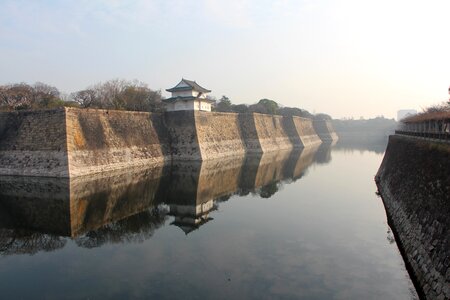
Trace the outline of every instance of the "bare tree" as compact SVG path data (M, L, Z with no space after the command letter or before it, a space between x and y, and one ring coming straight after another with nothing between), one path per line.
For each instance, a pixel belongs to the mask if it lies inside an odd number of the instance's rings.
M99 99L95 90L91 89L85 89L87 90L82 90L71 94L71 99L75 102L79 104L82 108L86 108L97 107L99 104Z
M18 83L20 84L7 85L0 87L0 106L7 110L26 109L31 107L33 103L33 88L25 83Z

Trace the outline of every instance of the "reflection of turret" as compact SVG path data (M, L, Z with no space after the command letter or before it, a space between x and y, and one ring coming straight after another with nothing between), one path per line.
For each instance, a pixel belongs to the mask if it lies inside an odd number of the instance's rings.
M238 157L233 159L209 160L202 162L178 162L171 166L170 174L164 178L164 184L161 184L160 191L160 200L169 206L170 214L174 216L175 220L172 224L180 227L186 234L191 232L210 220L209 212L217 208L213 201L220 197L232 194L238 189L239 177L243 163L243 157Z
M186 234L212 219L209 214L218 207L218 203L225 201L232 195L254 193L267 198L276 193L281 184L302 177L311 162L317 148L306 148L301 150L256 154L250 156L200 162L182 162L133 172L113 174L108 177L77 177L73 179L58 179L31 177L0 177L0 253L34 253L41 250L46 251L63 247L67 239L60 236L75 238L77 245L88 248L95 247L111 242L138 241L149 238L157 228L166 222L168 213L174 217L173 224L179 226Z
M170 212L169 214L174 216L175 220L171 224L175 225L179 227L187 234L197 229L202 225L213 219L209 217L209 212L216 208L212 199L204 203L180 204L170 204Z

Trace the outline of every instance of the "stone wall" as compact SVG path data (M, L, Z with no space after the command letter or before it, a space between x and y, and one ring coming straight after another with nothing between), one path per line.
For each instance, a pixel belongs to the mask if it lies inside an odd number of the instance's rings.
M58 177L73 177L96 173L107 172L125 168L145 167L168 160L207 160L248 153L260 153L304 147L321 142L313 127L310 119L276 116L254 113L244 114L190 111L168 112L164 114L138 112L89 109L64 108L52 110L0 113L0 175L20 175ZM328 139L336 135L327 126Z
M36 176L43 174L53 177L68 177L68 164L66 138L65 109L57 109L55 110L28 111L4 113L0 113L0 175L13 175Z
M0 211L12 221L7 228L12 228L16 227L23 228L27 228L48 233L66 236L70 234L69 193L69 178L45 178L21 176L0 176Z
M322 141L327 142L337 141L338 137L332 126L331 121L327 120L314 120L313 122L313 126L315 131Z
M245 144L246 151L250 153L255 152L262 152L261 144L255 123L255 119L251 113L244 113L242 114L238 114L239 126L241 131L241 135L243 140Z
M170 148L170 154L172 159L187 160L201 160L202 158L196 130L195 118L194 111L174 111L164 113L164 123L167 129Z
M313 145L317 145L321 143L322 141L316 132L313 126L313 122L311 119L294 116L292 120L296 129L296 131L301 141L302 146L305 147Z
M202 112L195 112L195 123L197 136L202 159L216 158L233 155L241 155L245 154L246 150L244 141L242 137L238 116L236 113Z
M270 115L255 113L253 113L253 116L256 129L262 152L267 152L277 150L284 150L291 149L294 147L288 134L284 126L283 117L276 115ZM297 135L292 131L291 131L294 136Z
M241 155L245 153L261 153L298 148L321 143L319 136L315 132L311 120L306 118L276 116L254 113L245 114L190 111L181 111L165 113L165 123L170 134L171 154L173 159L190 160L198 160L213 159L230 155Z
M450 167L450 149L449 145L419 140L412 137L391 136L384 158L376 177L377 184L385 206L389 223L396 237L399 247L418 290L424 299L450 299L450 179L449 173Z
M168 141L161 115L141 112L99 110L66 108L67 132L67 144L69 156L70 176L76 176L138 166L145 166L163 162L168 155Z

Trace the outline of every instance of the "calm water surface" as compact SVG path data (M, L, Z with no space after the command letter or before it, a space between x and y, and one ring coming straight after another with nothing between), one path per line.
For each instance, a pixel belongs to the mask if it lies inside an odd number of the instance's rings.
M180 163L101 178L65 180L7 177L0 178L0 299L124 299L128 298L183 299L417 299L415 292L387 223L381 199L377 198L373 178L382 160L384 145L353 148L340 144L334 147L327 146L260 156L252 156L200 163Z

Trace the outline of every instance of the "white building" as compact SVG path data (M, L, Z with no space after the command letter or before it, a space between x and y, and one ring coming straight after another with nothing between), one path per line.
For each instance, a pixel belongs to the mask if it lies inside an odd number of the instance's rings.
M211 105L214 101L206 98L206 94L212 91L202 87L195 82L190 80L182 79L175 87L165 90L172 93L171 97L163 100L166 106L167 111L197 110L202 111L211 111Z

